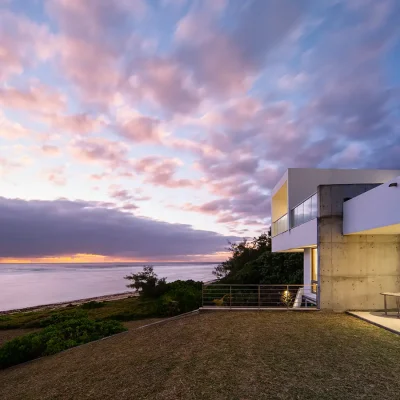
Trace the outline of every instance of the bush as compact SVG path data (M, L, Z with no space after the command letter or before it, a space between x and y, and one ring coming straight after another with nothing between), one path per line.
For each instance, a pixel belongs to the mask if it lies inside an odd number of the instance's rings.
M100 308L105 306L105 302L90 301L90 302L85 303L80 306L83 309L95 309Z
M167 284L165 288L166 293L160 297L158 310L160 314L164 316L170 316L191 311L200 307L201 303L201 293L202 283L191 280L185 281L178 280Z
M43 356L53 354L65 350L69 348L121 332L126 330L120 322L114 321L94 321L85 317L67 319L54 325L48 326L41 331L16 338L4 344L0 349L0 369L5 368ZM51 316L56 318L56 315Z
M80 319L88 317L86 312L78 309L79 310L70 310L63 312L59 312L52 314L49 316L44 318L39 321L34 321L26 325L26 327L46 327L51 325L55 325L72 319Z
M158 314L162 316L167 316L172 317L170 316L178 315L180 312L179 304L178 301L174 300L170 295L166 294L162 296L161 296L159 300L158 301Z

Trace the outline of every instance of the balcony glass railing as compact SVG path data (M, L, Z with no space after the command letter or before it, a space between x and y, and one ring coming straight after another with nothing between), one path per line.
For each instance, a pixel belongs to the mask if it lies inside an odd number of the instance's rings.
M317 194L315 194L309 198L295 208L291 210L291 228L293 228L309 221L317 217Z
M286 214L280 218L274 222L273 221L272 228L272 235L273 237L282 233L288 230L288 215Z

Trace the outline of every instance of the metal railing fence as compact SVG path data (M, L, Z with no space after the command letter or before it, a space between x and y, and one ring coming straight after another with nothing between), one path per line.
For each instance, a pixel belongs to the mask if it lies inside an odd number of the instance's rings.
M318 287L316 284L308 285L288 284L268 285L246 284L204 284L202 291L202 306L206 308L213 307L242 308L267 308L288 309L317 308L317 295Z

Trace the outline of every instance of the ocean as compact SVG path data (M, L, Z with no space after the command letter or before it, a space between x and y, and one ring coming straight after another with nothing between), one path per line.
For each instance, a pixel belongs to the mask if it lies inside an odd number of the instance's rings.
M9 310L81 299L125 292L129 290L125 285L129 282L123 278L127 275L142 270L144 263L116 263L90 264L0 264L0 311ZM177 263L167 262L165 263L148 263L154 266L154 270L160 278L165 277L169 281L191 279L201 281L206 281L214 279L212 272L217 264L205 263Z

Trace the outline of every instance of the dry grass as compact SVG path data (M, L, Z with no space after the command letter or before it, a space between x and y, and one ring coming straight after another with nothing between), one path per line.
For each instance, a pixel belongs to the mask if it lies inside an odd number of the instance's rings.
M249 312L223 312L203 314L145 328L78 348L28 364L0 371L0 396L2 400L13 399L172 399L248 400L260 399L397 399L400 392L400 340L398 336L347 315L323 313Z

